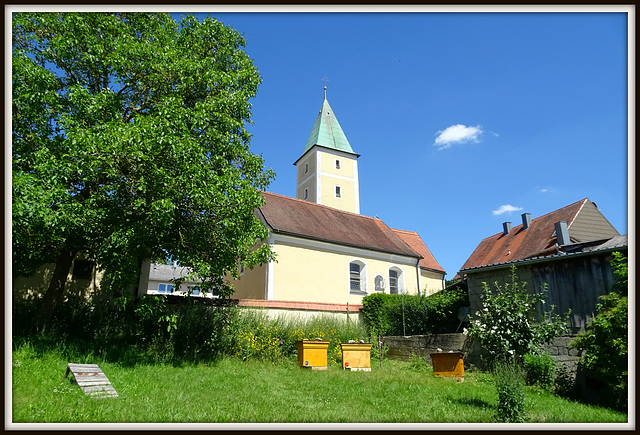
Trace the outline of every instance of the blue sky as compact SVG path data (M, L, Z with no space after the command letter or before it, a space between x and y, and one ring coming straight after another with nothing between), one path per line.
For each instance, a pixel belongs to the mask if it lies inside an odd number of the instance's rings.
M502 222L521 223L521 213L528 212L535 218L588 196L622 235L627 232L628 193L627 186L628 117L627 60L627 14L621 13L208 13L246 36L247 50L264 79L253 102L252 147L278 175L268 191L295 197L295 161L300 157L323 100L323 78L327 77L327 98L354 151L360 155L359 164L361 214L380 217L390 227L418 231L451 280L482 239L502 231Z

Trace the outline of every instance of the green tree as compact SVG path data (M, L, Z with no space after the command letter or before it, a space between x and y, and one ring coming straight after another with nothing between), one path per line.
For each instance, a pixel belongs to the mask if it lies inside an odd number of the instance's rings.
M569 346L586 351L579 364L585 371L588 377L604 384L607 398L612 405L620 409L626 409L628 398L628 263L626 256L618 252L613 253L612 266L616 281L610 293L600 297L602 303L596 305L597 314L588 325L587 330L578 336Z
M516 267L512 265L511 270L511 280L502 287L496 282L494 291L484 282L482 301L482 308L477 312L466 332L470 337L477 339L487 351L491 363L500 360L517 363L522 366L526 353L539 353L543 344L548 343L565 331L568 317L563 319L558 315L553 313L553 305L548 312L541 309L544 305L547 291L546 283L538 293L529 293L526 287L526 282L520 282L516 274Z
M273 256L267 244L253 250L257 240L264 240L268 232L252 212L264 202L260 192L273 180L273 172L264 168L263 159L249 150L250 99L255 96L261 77L244 49L244 37L212 18L185 17L178 23L167 14L133 13L17 13L13 15L12 84L12 235L14 276L29 275L46 263L57 264L45 295L40 319L45 325L64 296L65 281L74 259L81 255L92 260L104 270L107 283L111 289L130 289L136 285L142 262L170 257L193 269L195 277L203 281L201 288L227 295L231 292L222 277L227 273L237 275L238 260L249 267L268 261Z

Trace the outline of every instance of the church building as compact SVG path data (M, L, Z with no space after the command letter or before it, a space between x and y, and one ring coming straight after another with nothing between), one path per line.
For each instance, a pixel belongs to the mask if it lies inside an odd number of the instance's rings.
M269 230L268 242L276 255L276 260L253 269L241 270L241 278L232 282L235 289L234 298L256 300L360 305L364 296L375 293L429 295L443 289L445 272L416 232L391 228L379 219L361 215L359 201L358 155L354 152L327 100L325 87L324 101L301 155L294 163L297 173L296 198L263 191L265 204L255 212Z

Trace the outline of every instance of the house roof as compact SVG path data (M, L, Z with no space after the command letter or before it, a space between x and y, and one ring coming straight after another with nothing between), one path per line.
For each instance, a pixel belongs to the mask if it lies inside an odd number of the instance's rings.
M445 273L443 268L439 264L417 232L404 230L392 229L393 232L397 235L415 251L421 255L420 266L422 268L429 269Z
M258 209L266 223L274 233L321 241L417 258L422 258L421 254L413 249L388 226L378 219L344 211L323 205L268 192L262 192L266 203Z
M475 267L468 269L462 269L461 272L470 272L473 270L484 270L503 267L510 264L528 263L545 262L568 258L573 258L586 255L591 255L608 252L623 251L628 249L628 234L616 236L607 240L602 240L590 242L575 243L568 245L564 245L561 250L551 255L544 255L545 253L540 255L518 260ZM457 274L455 278L460 278Z
M525 230L522 224L512 228L506 236L502 232L482 240L478 246L462 267L461 270L490 265L516 261L528 258L543 256L557 253L556 246L555 223L559 221L566 221L569 228L583 206L591 201L586 198L567 206L531 220L529 228Z
M319 112L305 147L302 155L306 154L311 148L317 145L326 148L353 154L355 154L329 104L325 96L320 112Z

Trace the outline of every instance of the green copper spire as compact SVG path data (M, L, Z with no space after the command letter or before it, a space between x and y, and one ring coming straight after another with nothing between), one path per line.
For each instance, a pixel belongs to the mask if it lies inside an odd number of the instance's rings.
M348 153L355 154L350 145L345 135L326 98L326 86L324 86L325 96L323 103L305 147L303 155L315 145Z

